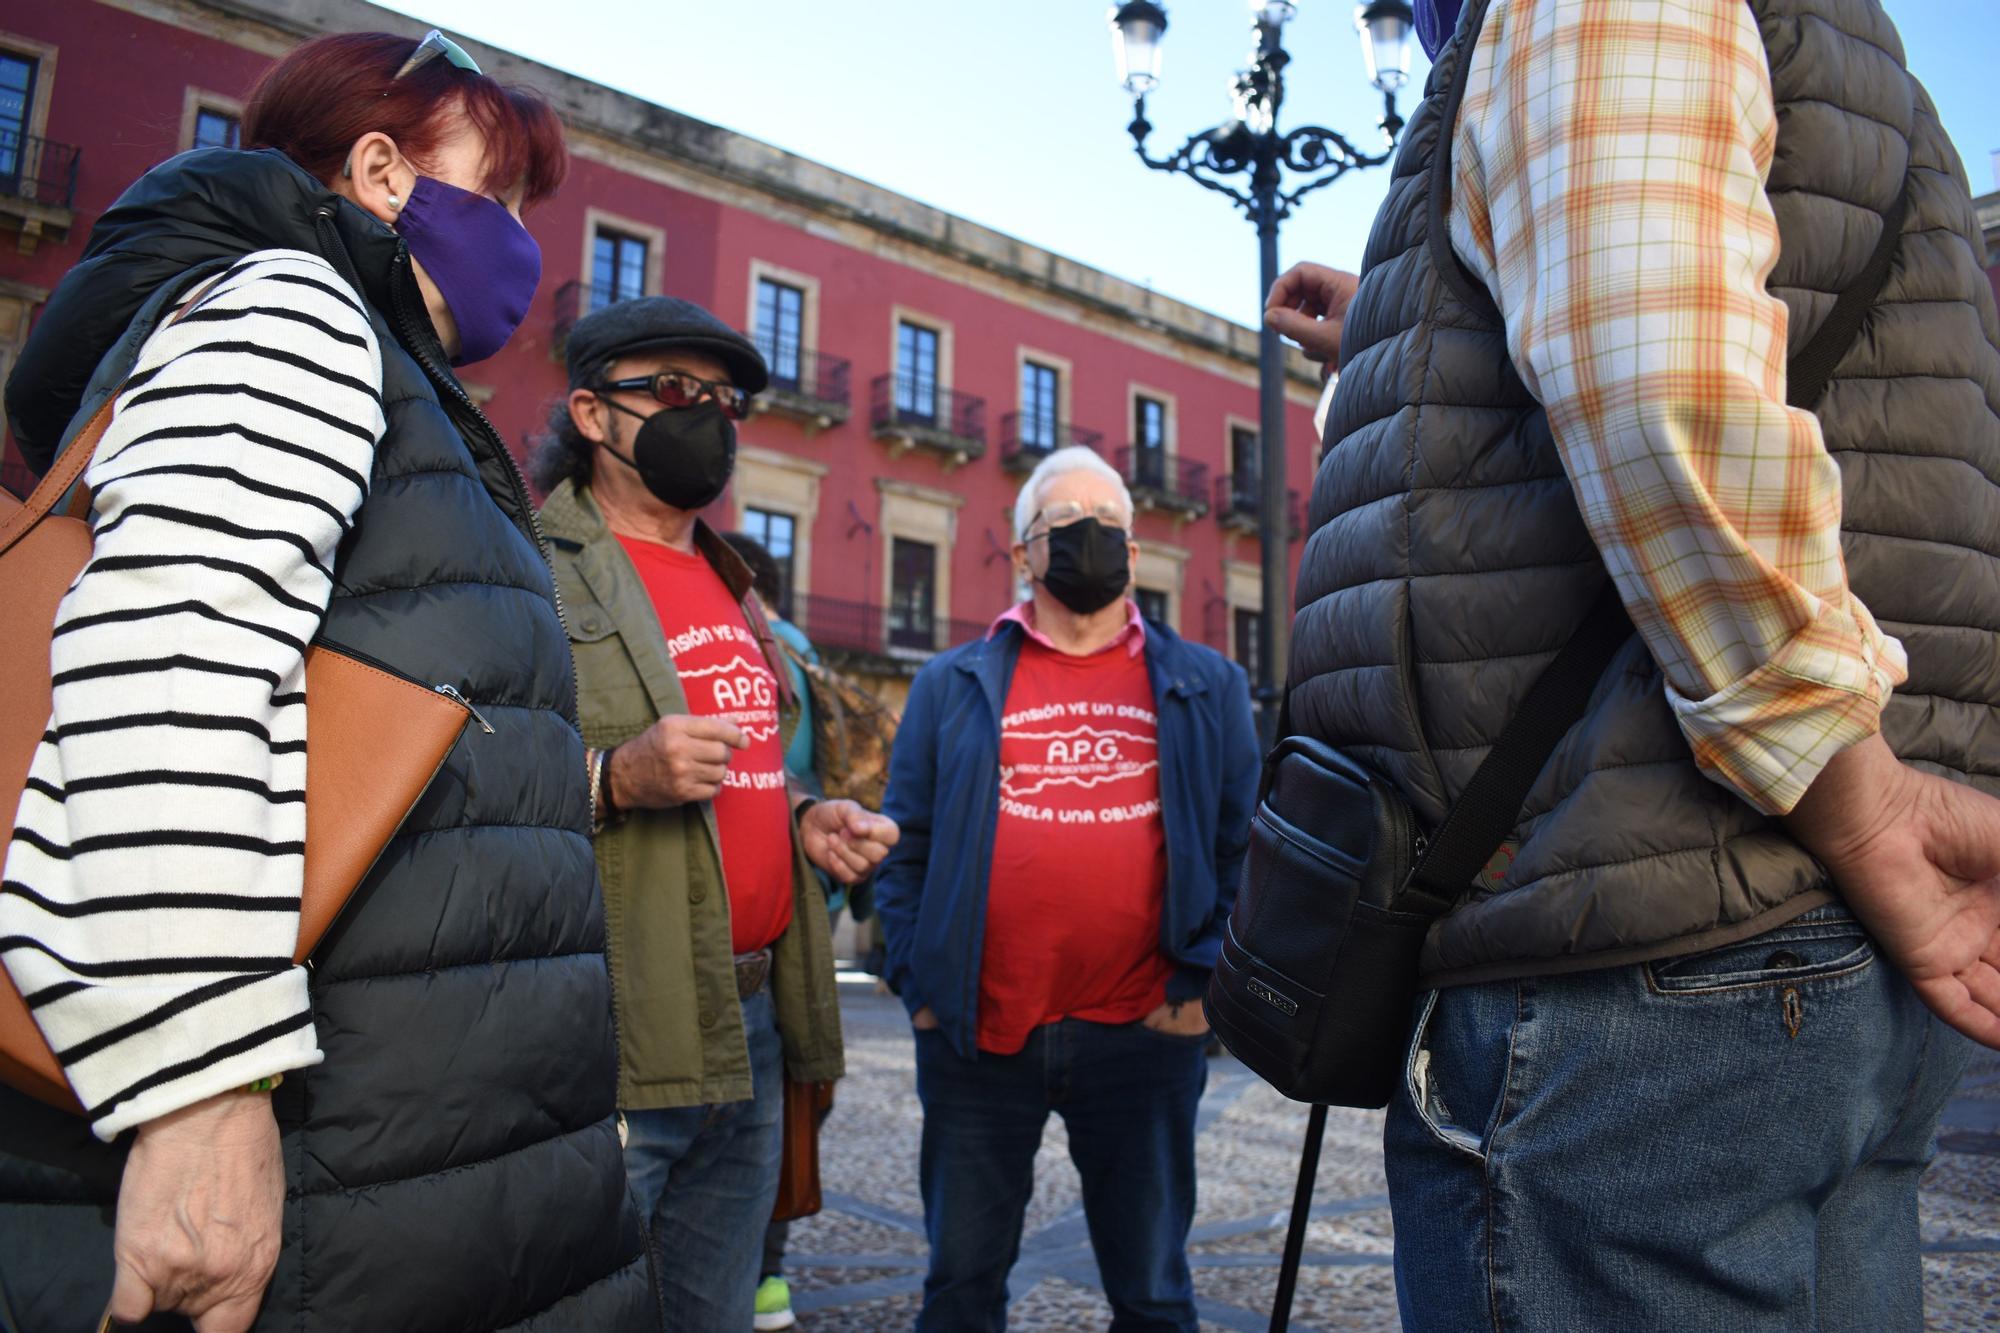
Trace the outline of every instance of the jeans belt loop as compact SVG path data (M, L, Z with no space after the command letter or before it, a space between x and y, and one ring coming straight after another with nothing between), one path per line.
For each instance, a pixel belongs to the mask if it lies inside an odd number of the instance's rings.
M762 990L769 980L773 957L772 950L768 947L751 953L734 956L734 966L739 1000L747 1000Z

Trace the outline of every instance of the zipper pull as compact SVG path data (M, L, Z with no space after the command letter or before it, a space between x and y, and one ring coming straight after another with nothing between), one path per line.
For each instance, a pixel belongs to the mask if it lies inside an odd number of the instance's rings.
M440 684L433 687L436 692L449 698L466 708L472 717L486 734L495 734L495 730L481 713L477 709L456 687L449 684Z

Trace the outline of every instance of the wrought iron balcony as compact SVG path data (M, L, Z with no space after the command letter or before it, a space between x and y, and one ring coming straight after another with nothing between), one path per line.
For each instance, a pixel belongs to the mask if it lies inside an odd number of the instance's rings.
M1237 474L1222 474L1216 481L1214 507L1218 522L1223 526L1252 533L1259 528L1262 509L1262 497L1258 478L1253 475ZM1288 541L1300 541L1304 532L1304 519L1300 491L1288 488L1286 511Z
M948 466L956 466L984 455L987 447L984 399L949 389L923 378L897 374L883 374L872 381L871 420L874 434L902 451L921 446L945 456Z
M31 254L42 239L60 242L69 236L81 153L79 147L22 134L12 129L0 129L0 223L20 232L18 247L22 253Z
M912 618L905 612L868 603L815 595L795 599L796 622L820 652L906 657L913 653L929 655L975 639L986 631L988 622L929 617Z
M851 406L851 364L847 359L819 352L804 346L752 335L752 339L763 356L771 374L768 389L753 401L753 410L776 412L804 422L809 430L824 429L847 419Z
M73 207L81 151L78 147L0 128L0 195L39 203L49 207L68 210Z
M1013 412L1004 415L1001 420L1000 461L1007 471L1024 473L1030 471L1043 459L1060 447L1080 446L1101 452L1103 433L1079 427L1045 414Z
M1128 446L1118 450L1116 463L1140 508L1156 508L1188 516L1198 516L1208 510L1208 470L1206 465L1169 455L1163 449Z

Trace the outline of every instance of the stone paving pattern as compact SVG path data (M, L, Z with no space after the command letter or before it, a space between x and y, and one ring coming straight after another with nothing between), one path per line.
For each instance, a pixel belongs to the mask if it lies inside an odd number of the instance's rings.
M917 1180L918 1113L911 1037L899 1003L867 983L841 985L850 1067L822 1141L826 1211L793 1227L788 1270L803 1333L877 1333L911 1328L919 1305L926 1253ZM1226 1056L1212 1062L1199 1139L1200 1192L1190 1249L1203 1332L1265 1330L1305 1122L1305 1108L1285 1100ZM2000 1329L2000 1053L1981 1052L1944 1120L1940 1157L1926 1177L1920 1209L1930 1330ZM1299 1332L1398 1329L1391 1258L1393 1244L1380 1144L1382 1113L1331 1110L1292 1325ZM1105 1329L1111 1312L1099 1293L1062 1123L1052 1116L1044 1136L1019 1264L1013 1274L1010 1329L1028 1333Z

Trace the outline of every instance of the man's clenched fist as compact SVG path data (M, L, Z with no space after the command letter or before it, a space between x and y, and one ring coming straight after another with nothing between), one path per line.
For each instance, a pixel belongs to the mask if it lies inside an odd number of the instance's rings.
M616 747L610 757L607 776L610 802L616 809L663 809L713 799L721 787L733 752L747 748L749 740L740 728L726 720L679 714L662 717L644 733Z

